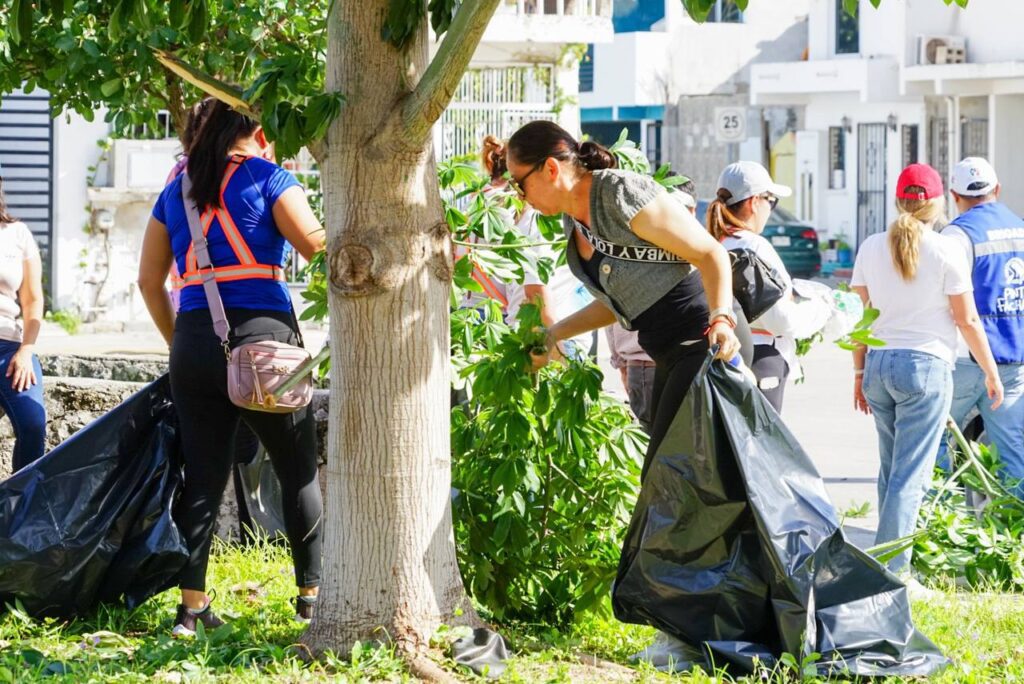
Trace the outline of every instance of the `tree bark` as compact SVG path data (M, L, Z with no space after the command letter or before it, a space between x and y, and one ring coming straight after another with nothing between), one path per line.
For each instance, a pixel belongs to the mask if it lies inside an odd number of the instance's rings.
M328 132L329 150L323 165L330 282L331 392L324 537L324 574L317 615L302 641L316 654L328 649L346 656L355 641L394 641L413 662L440 623L451 623L468 605L456 559L450 507L449 346L448 302L451 273L451 245L441 206L429 129L418 140L392 125L422 75L428 59L426 21L404 53L381 40L381 26L390 0L333 3L328 32L327 89L345 93L348 102Z

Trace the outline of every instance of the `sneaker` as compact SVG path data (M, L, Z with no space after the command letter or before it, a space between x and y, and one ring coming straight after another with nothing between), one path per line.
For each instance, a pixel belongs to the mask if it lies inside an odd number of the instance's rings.
M298 595L295 600L295 621L305 624L309 624L314 616L317 599L316 595L310 596Z
M694 648L682 641L660 630L654 639L653 643L640 652L628 657L631 662L647 662L656 669L663 672L685 672L691 670L694 665L694 658L699 655Z
M200 610L190 609L183 604L179 604L174 626L172 630L172 637L195 637L197 622L201 622L206 630L212 630L225 624L211 609L212 599L208 598L206 606Z

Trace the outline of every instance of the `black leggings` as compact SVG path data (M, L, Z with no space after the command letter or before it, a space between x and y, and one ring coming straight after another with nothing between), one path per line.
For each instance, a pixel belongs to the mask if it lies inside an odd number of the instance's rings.
M649 466L682 406L683 401L701 367L707 358L709 347L705 338L690 345L678 345L668 353L655 357L656 369L652 395L653 408L654 406L649 445L642 470L641 479L645 478Z
M234 440L240 418L251 428L265 447L281 485L286 531L291 547L297 586L308 587L319 586L321 566L322 499L318 479L315 422L310 406L290 414L274 414L240 409L228 400L225 354L213 330L208 310L184 312L177 318L170 356L170 378L172 395L180 421L185 477L177 518L190 551L190 558L179 578L179 588L204 592L212 533L220 503L234 464ZM233 309L227 312L232 328L232 344L272 339L293 344L297 341L290 313Z

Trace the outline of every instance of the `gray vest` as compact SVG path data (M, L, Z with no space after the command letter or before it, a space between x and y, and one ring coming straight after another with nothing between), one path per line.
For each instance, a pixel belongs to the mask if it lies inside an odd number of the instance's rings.
M599 288L584 271L573 234L577 223L573 217L563 215L563 228L568 239L567 263L571 271L584 285L592 295L614 312L620 324L627 329L632 329L632 321L669 292L682 280L693 272L693 265L686 263L657 263L628 261L606 257L600 265ZM665 190L662 186L648 176L625 170L610 169L594 171L590 199L590 231L594 236L618 245L648 247L654 246L632 233L629 223L641 209Z

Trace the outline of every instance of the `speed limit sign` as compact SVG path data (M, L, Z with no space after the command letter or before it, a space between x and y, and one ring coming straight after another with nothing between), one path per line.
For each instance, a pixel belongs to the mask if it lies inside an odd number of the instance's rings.
M716 140L721 143L733 143L742 142L747 139L746 121L747 117L747 111L745 107L716 107L714 111Z

